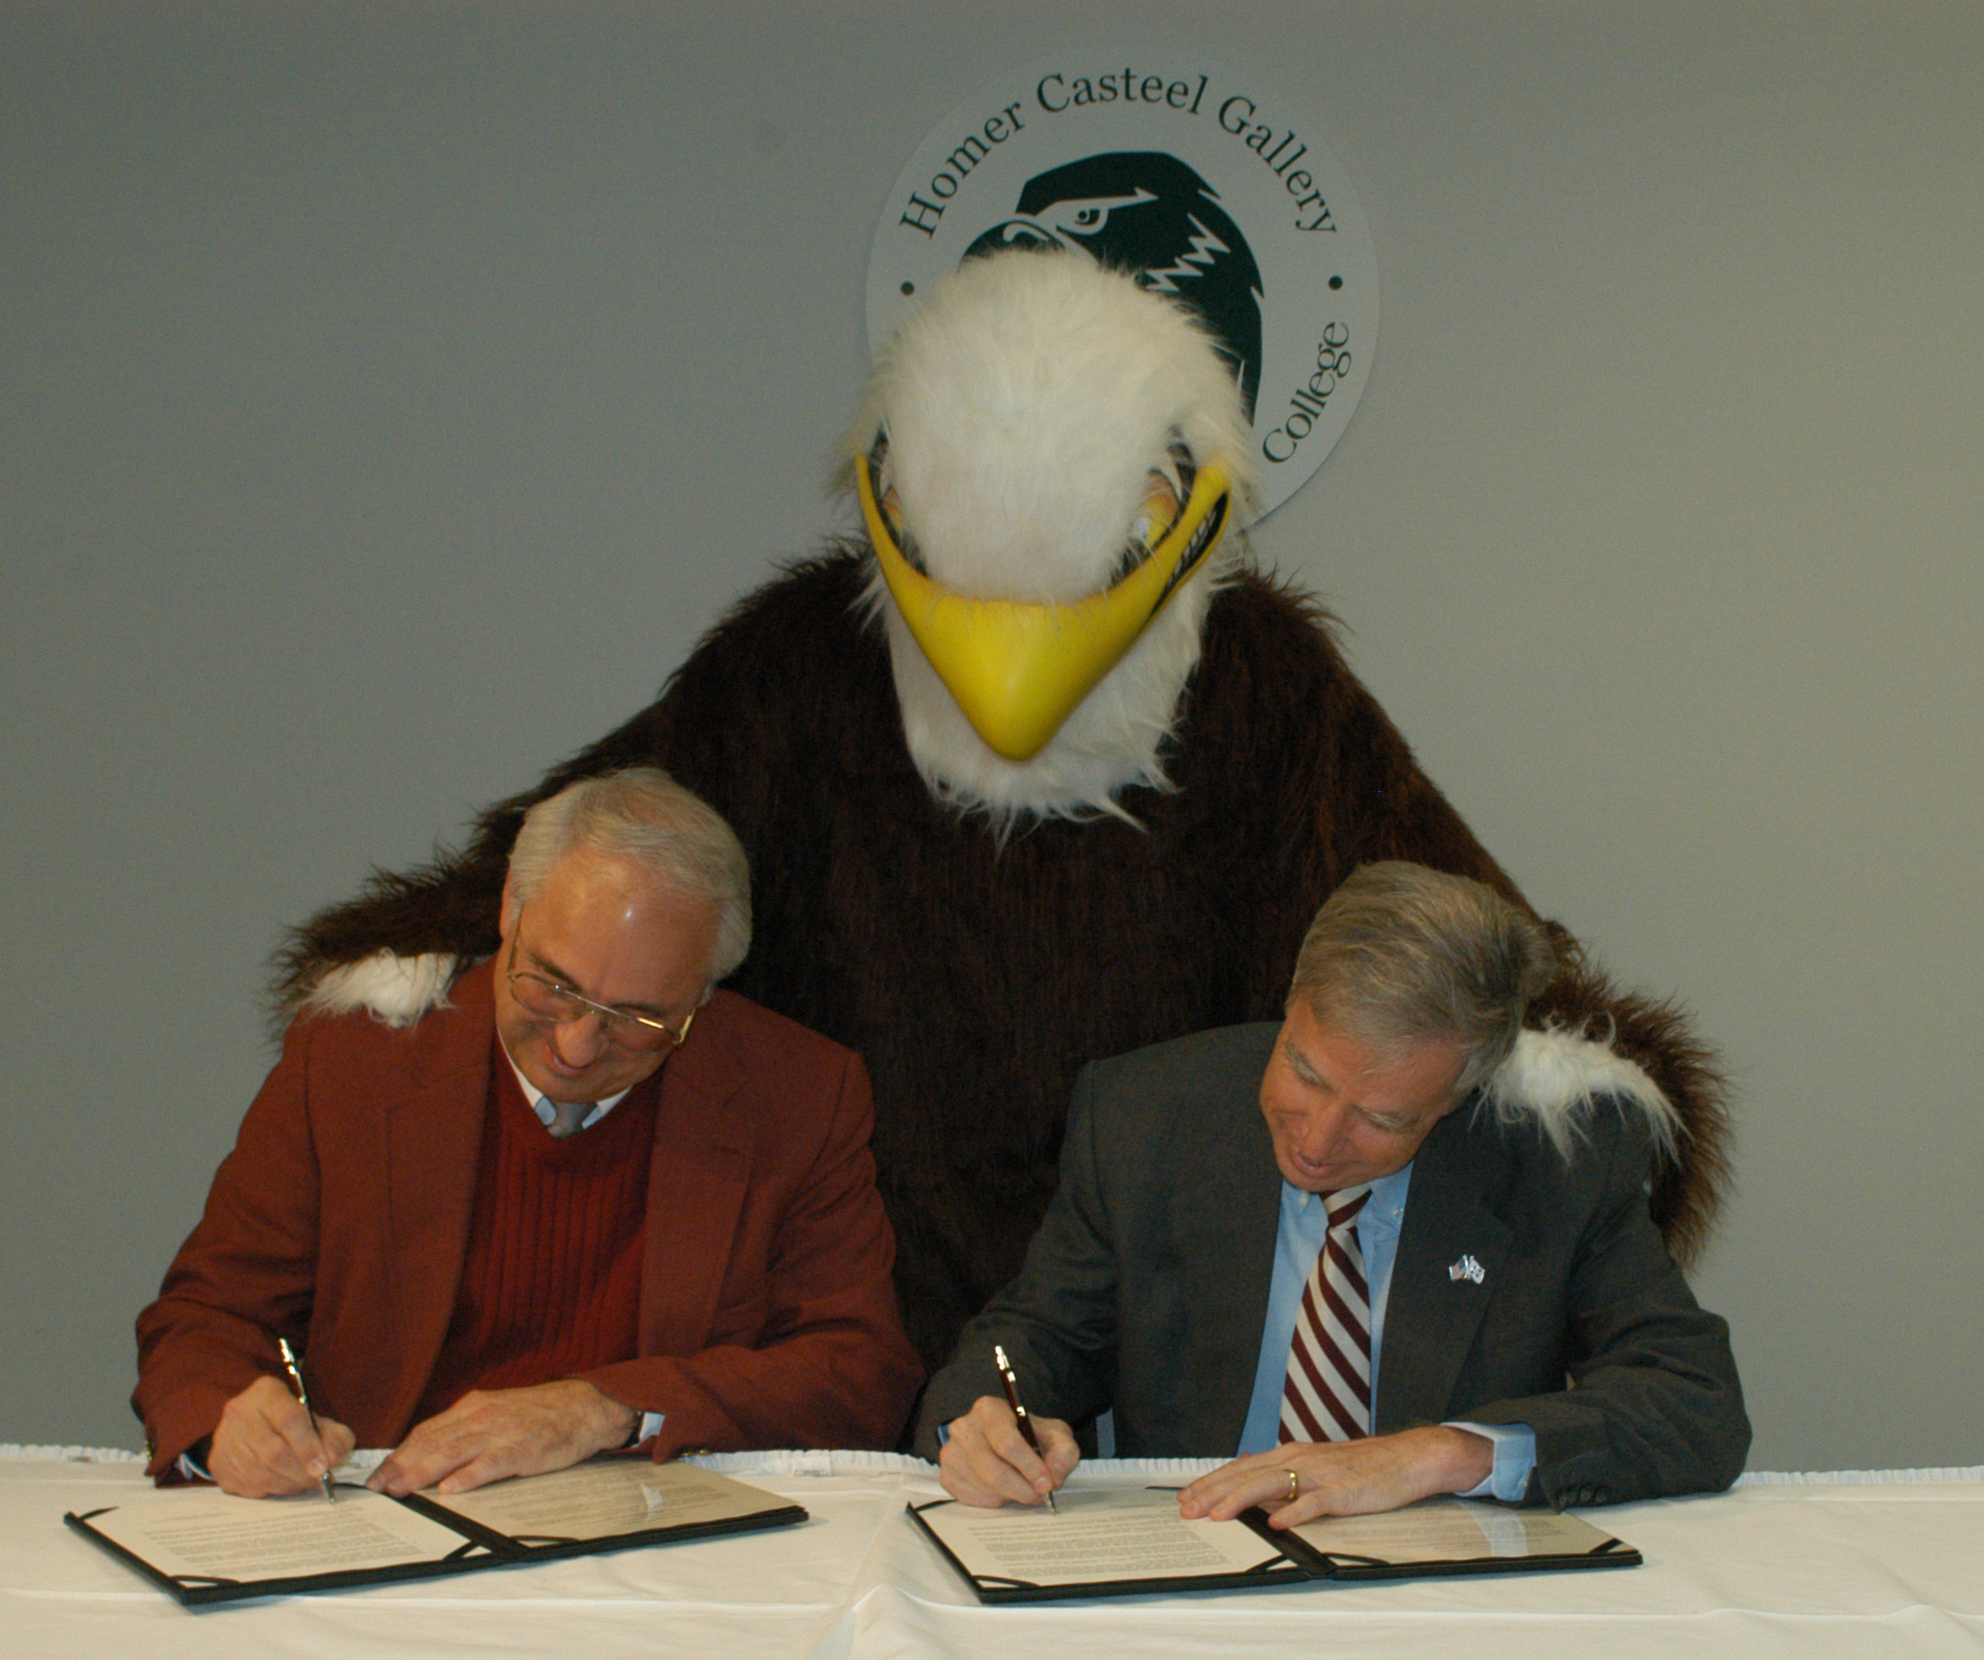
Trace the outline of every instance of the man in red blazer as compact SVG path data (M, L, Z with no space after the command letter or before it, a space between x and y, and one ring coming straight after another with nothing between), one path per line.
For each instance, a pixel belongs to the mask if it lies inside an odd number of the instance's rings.
M378 987L334 985L296 1020L190 1235L138 1325L141 1373L134 1398L158 1478L192 1460L229 1491L253 1496L303 1491L357 1444L394 1448L370 1484L396 1494L437 1483L450 1491L567 1466L601 1450L639 1444L660 1459L691 1447L892 1446L922 1375L899 1324L891 1276L894 1242L874 1185L867 1073L852 1052L715 986L749 947L749 874L740 845L716 813L653 768L582 781L533 809L515 846L501 904L499 954L462 975L440 1007L398 1028L357 1009ZM306 1354L316 1425L283 1379L279 1338Z

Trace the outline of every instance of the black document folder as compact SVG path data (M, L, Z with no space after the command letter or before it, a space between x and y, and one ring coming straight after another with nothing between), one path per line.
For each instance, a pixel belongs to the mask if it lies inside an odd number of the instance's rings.
M188 1606L442 1576L772 1527L806 1520L802 1506L692 1465L608 1458L547 1475L515 1479L449 1497L432 1492L395 1499L357 1487L340 1487L334 1504L315 1491L292 1499L235 1499L210 1488L179 1488L144 1495L133 1503L66 1515L65 1522Z
M1638 1551L1574 1516L1452 1499L1435 1499L1386 1515L1327 1519L1277 1533L1258 1509L1230 1522L1186 1521L1177 1516L1175 1489L1074 1489L1059 1493L1059 1515L1033 1509L983 1510L944 1500L909 1508L913 1518L983 1603L1003 1603L1193 1591L1256 1589L1281 1584L1633 1566L1642 1562Z

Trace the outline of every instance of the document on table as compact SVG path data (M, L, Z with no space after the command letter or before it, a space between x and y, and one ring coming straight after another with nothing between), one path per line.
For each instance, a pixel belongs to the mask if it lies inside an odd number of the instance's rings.
M587 1465L524 1480L503 1482L457 1495L421 1494L425 1504L520 1544L588 1542L696 1527L706 1532L740 1521L761 1525L769 1504L797 1510L763 1491L693 1465L627 1459Z
M416 1494L398 1500L358 1487L339 1487L335 1504L316 1493L276 1500L237 1499L206 1487L174 1488L146 1495L130 1503L66 1517L66 1522L187 1605L436 1576L804 1521L803 1508L776 1495L693 1466L628 1458L600 1460L548 1475L515 1479L460 1495Z
M1638 1565L1641 1559L1637 1551L1579 1518L1542 1509L1517 1509L1490 1503L1438 1497L1397 1511L1361 1516L1323 1518L1286 1530L1296 1543L1287 1548L1300 1557L1304 1545L1325 1565L1331 1578L1414 1577L1435 1573L1502 1572L1556 1568Z
M1429 1501L1389 1514L1323 1520L1283 1531L1272 1530L1259 1509L1225 1523L1180 1518L1174 1489L1063 1489L1058 1516L1030 1508L981 1509L947 1501L911 1507L912 1515L983 1602L994 1603L1190 1590L1241 1589L1292 1581L1378 1578L1636 1565L1639 1553L1578 1518L1451 1499Z
M205 1487L164 1490L85 1518L95 1535L178 1582L214 1584L285 1581L333 1573L365 1572L445 1559L466 1549L480 1551L455 1530L393 1500L362 1488L340 1488L337 1503L327 1503L317 1490L292 1498L246 1500Z
M1308 1576L1242 1522L1188 1521L1179 1516L1175 1489L1061 1489L1058 1515L1027 1507L986 1509L945 1501L910 1508L914 1517L984 1601L1009 1601L1223 1587Z

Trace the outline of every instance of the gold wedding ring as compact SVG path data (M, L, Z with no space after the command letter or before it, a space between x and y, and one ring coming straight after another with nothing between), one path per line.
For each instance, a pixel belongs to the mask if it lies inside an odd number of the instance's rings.
M1299 1497L1299 1479L1297 1473L1292 1469L1285 1470L1289 1481L1288 1502L1293 1502Z

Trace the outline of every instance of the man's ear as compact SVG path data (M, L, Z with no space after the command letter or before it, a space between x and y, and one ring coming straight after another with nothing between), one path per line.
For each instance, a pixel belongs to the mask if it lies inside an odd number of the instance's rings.
M515 930L516 920L521 907L514 897L514 877L506 875L499 908L499 937L506 946L510 943Z

